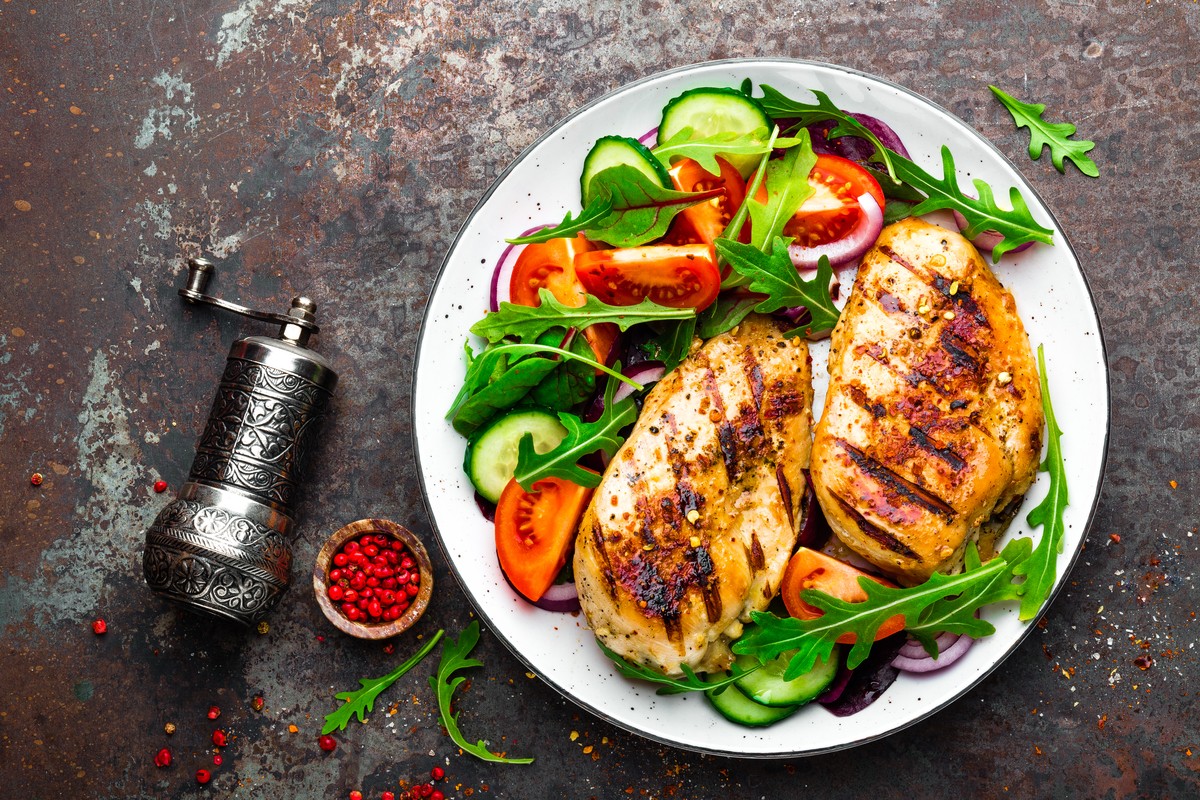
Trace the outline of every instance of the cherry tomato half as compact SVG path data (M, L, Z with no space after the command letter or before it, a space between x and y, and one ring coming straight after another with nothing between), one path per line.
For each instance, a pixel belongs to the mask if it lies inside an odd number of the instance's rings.
M650 245L612 250L597 250L581 253L575 257L576 274L587 291L612 305L635 305L647 297L655 302L670 307L704 309L715 300L720 288L721 277L716 265L715 247L708 244L685 245Z
M745 183L738 171L724 160L717 158L721 174L715 175L708 172L696 161L685 158L673 165L669 171L675 188L680 191L692 192L707 191L717 188L724 188L725 192L720 196L684 209L676 216L666 240L672 244L712 244L723 232L738 208L742 205L745 193ZM749 241L749 226L743 226L742 241Z
M814 191L784 228L783 235L794 238L797 244L813 247L836 241L847 235L857 225L862 214L857 198L869 193L883 210L885 206L885 200L881 187L872 175L854 161L834 155L821 153L809 176L809 184ZM766 202L766 185L760 187L754 198L760 202Z
M514 588L530 601L537 601L551 585L563 567L575 541L576 528L594 491L555 477L548 477L534 482L531 492L527 492L512 478L498 500L495 517L495 535L497 552L501 568Z
M585 304L586 292L576 276L574 262L576 254L593 250L595 246L580 234L573 238L557 238L527 245L516 260L510 282L510 300L515 304L535 307L540 305L539 289L548 288L559 302L570 307L579 307ZM618 339L619 330L615 324L607 323L589 326L583 333L599 362L606 365Z
M797 619L815 619L823 615L822 611L802 600L799 593L806 589L816 589L846 602L861 602L867 600L867 595L858 583L858 577L864 577L886 586L895 587L892 583L867 573L818 551L802 547L793 555L786 568L781 589L781 594L789 614ZM898 615L885 621L879 628L875 637L876 642L903 629L905 624L903 615ZM850 633L841 635L837 641L844 644L853 643L856 638L855 634Z

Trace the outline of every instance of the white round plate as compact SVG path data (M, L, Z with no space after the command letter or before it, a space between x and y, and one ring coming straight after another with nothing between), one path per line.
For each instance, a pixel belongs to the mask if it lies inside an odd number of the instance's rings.
M931 715L971 689L1013 651L1033 626L1019 622L1015 603L988 608L984 614L997 628L950 668L922 676L904 674L874 704L855 715L839 719L816 704L771 727L756 730L725 721L699 694L658 697L654 685L624 679L597 647L582 615L546 613L518 597L505 581L496 560L493 528L475 506L472 487L462 469L465 442L444 418L465 374L463 350L469 327L487 311L490 275L506 239L536 224L553 224L580 207L578 180L585 155L598 137L615 134L637 137L657 125L663 105L686 89L709 86L737 87L747 78L811 102L810 88L825 91L840 108L881 117L899 133L917 163L940 175L943 143L953 151L962 187L979 176L1007 199L1009 186L1018 186L1039 222L1054 229L1054 247L1038 245L1020 254L1007 254L994 271L1012 291L1033 345L1045 345L1051 396L1060 426L1071 501L1065 517L1065 544L1056 593L1078 554L1098 498L1106 454L1109 413L1106 362L1096 309L1075 255L1055 219L1020 173L997 149L954 115L904 88L846 68L802 61L753 59L706 63L648 77L592 102L546 132L500 176L466 222L445 259L427 307L419 343L413 391L413 430L427 507L446 558L486 624L534 673L592 713L628 730L660 742L707 753L753 757L786 757L827 752L878 739ZM1040 535L1025 524L1025 515L1046 494L1049 478L1042 472L1007 536ZM826 347L813 348L817 395L824 395Z

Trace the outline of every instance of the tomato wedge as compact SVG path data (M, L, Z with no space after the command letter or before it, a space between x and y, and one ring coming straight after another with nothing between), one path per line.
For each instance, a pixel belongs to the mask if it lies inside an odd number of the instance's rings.
M856 198L869 193L883 210L886 202L880 185L871 174L858 164L848 159L829 154L820 154L809 176L809 184L814 191L783 229L783 236L795 238L796 244L812 247L824 245L843 238L854 229L863 213ZM766 185L760 187L754 198L760 202L766 202Z
M844 601L852 603L865 601L868 597L858 582L858 577L865 577L885 586L894 587L894 584L865 572L818 551L800 546L792 557L786 568L781 589L781 594L789 614L797 619L815 619L823 615L822 611L802 600L799 593L806 589L816 589ZM885 621L879 628L875 637L876 641L896 633L904 628L905 624L903 615L898 615ZM856 635L848 632L837 639L839 643L847 644L855 642Z
M612 305L635 305L647 297L655 302L670 307L704 309L716 299L721 283L714 246L708 244L652 245L611 250L595 250L578 254L575 258L576 275L587 291Z
M548 477L534 482L531 492L527 492L512 478L498 500L495 517L495 539L500 566L515 589L528 599L535 602L545 593L565 564L575 540L576 528L594 491L555 477Z
M669 172L676 190L690 192L709 191L715 188L724 188L724 194L709 200L684 209L674 219L666 240L672 244L711 244L722 234L735 212L743 203L745 192L745 182L737 170L720 157L716 159L721 172L718 176L710 173L694 160L685 158L673 165ZM743 226L741 241L749 241L749 226Z
M540 305L539 289L548 288L559 302L570 307L580 307L586 302L586 292L576 276L574 264L575 255L593 250L596 246L583 236L579 235L573 238L558 238L525 246L514 266L510 282L510 300L515 304L535 307ZM616 325L607 323L589 326L583 332L598 361L606 365L618 339L619 331Z

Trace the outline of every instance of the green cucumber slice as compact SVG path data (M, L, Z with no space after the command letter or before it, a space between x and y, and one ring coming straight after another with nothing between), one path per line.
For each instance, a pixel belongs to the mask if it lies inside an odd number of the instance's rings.
M685 128L692 128L691 138L706 138L722 133L748 134L760 129L771 130L774 123L758 101L733 88L716 87L692 89L671 100L664 108L657 139L659 145L671 139ZM722 156L746 178L760 160L760 155L732 155Z
M520 409L512 412L498 419L471 440L465 455L464 470L480 495L493 503L497 502L505 487L513 477L517 466L519 441L527 434L532 434L535 452L545 453L557 446L567 436L567 431L554 414L538 409Z
M598 140L585 159L581 182L581 195L584 208L593 198L590 189L590 184L596 175L608 168L620 165L632 166L660 185L668 189L673 187L669 172L652 154L650 150L635 139L619 136L606 136Z
M717 711L730 720L739 724L751 727L761 727L773 724L789 716L801 706L781 707L773 707L756 702L740 690L736 684L731 684L718 694L705 693L707 698Z
M783 675L794 651L784 653L755 670L758 661L751 655L736 655L735 665L746 673L736 680L735 685L754 701L767 706L790 708L808 703L820 695L832 683L838 672L839 654L836 648L829 659L823 661L818 658L812 670L791 681L784 681Z

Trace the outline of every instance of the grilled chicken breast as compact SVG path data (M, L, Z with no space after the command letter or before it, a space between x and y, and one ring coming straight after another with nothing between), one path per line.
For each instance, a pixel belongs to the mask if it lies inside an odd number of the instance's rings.
M888 227L863 258L849 300L832 335L829 363L830 383L823 414L816 427L811 474L819 502L836 535L853 550L904 584L918 583L935 571L950 571L960 565L967 542L977 540L986 559L996 536L1006 528L1035 476L1040 452L1043 416L1038 378L1031 348L1010 293L1000 285L974 247L959 234L911 218Z
M683 664L697 670L724 669L731 660L728 643L739 636L751 610L763 610L777 591L799 531L804 468L809 465L812 397L810 361L804 341L783 338L782 329L770 318L753 315L733 331L711 339L651 389L631 435L612 460L579 526L574 559L574 572L584 613L595 634L606 646L631 661L677 677Z

